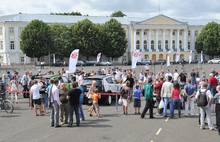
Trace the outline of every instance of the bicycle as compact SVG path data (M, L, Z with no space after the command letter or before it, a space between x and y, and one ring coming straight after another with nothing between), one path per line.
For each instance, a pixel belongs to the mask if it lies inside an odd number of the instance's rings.
M13 103L11 101L7 99L3 100L2 97L3 99L3 95L0 95L0 108L2 109L6 109L4 110L8 113L12 113L14 109Z

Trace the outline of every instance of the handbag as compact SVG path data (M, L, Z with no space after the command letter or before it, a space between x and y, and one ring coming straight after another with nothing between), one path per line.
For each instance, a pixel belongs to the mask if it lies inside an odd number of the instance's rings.
M157 94L156 97L157 100L161 100L161 95L159 94Z
M164 101L162 99L159 104L159 109L165 108L164 107Z
M87 98L90 99L92 99L93 95L91 94L87 94Z
M118 101L118 103L120 106L123 102L124 101L120 98Z

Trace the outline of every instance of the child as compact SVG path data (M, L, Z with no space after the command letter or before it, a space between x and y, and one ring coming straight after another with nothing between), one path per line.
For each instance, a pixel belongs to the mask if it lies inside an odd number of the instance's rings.
M134 102L135 114L140 114L142 113L140 113L141 101L140 96L142 96L142 93L139 89L139 85L136 85L135 89L136 87L136 90L134 92ZM137 112L137 107L138 109L138 113Z
M98 93L98 89L96 89L94 90L93 99L93 108L97 111L98 117L100 117L101 118L99 110L98 99L101 99L101 95L96 94Z

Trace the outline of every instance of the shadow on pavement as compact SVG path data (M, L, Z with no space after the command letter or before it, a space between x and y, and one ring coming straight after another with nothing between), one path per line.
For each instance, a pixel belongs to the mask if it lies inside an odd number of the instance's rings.
M16 117L20 117L20 115L15 115L11 114L13 115L0 116L1 117L6 118L8 118L13 117L11 118Z

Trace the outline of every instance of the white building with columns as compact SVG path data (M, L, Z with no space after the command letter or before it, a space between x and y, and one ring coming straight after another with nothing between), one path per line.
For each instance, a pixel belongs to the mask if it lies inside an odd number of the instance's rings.
M212 20L202 19L182 19L172 18L161 14L155 17L147 18L114 17L117 20L122 23L122 27L124 28L128 42L128 46L126 52L122 57L113 59L113 62L125 62L130 61L133 53L136 49L140 49L142 53L142 59L149 59L153 60L160 59L167 59L167 55L168 51L171 51L171 56L170 60L175 60L176 54L178 52L180 52L180 58L189 59L189 53L192 49L193 53L193 59L200 59L200 54L196 52L195 47L195 42L203 27L210 22L214 21L220 24L220 20L216 19ZM98 16L79 16L39 14L16 14L10 15L0 16L0 62L3 64L7 64L7 60L6 55L9 54L11 63L24 63L24 55L20 49L20 43L21 39L19 37L22 31L28 23L35 19L41 20L48 24L57 23L61 23L65 24L69 26L81 20L88 19L95 23L103 24L111 19L113 17ZM37 62L37 60L33 58L27 58L27 63ZM41 60L47 62L49 61L49 57L42 57ZM85 61L87 58L80 55L79 59ZM102 56L101 60L109 60L104 56ZM96 57L90 57L90 60L96 60ZM206 59L210 59L210 56L204 55Z

